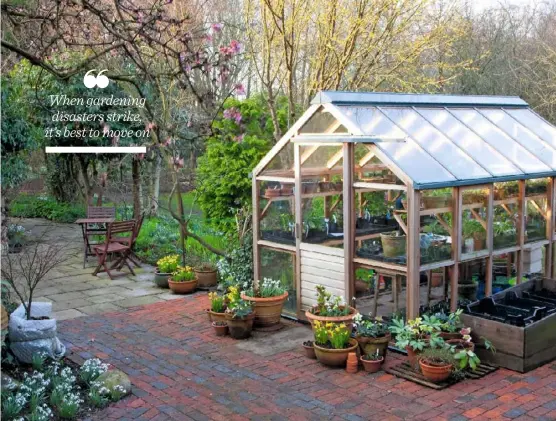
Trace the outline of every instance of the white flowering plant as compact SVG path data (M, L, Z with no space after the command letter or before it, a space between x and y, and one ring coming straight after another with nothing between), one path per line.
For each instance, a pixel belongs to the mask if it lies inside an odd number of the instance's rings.
M254 283L253 287L244 290L244 294L250 297L255 297L264 298L275 297L283 295L286 291L280 280L274 280L270 278L263 278L264 280L255 282Z
M108 370L108 364L104 363L98 358L87 359L80 369L80 379L87 384L88 384L97 379L100 375Z

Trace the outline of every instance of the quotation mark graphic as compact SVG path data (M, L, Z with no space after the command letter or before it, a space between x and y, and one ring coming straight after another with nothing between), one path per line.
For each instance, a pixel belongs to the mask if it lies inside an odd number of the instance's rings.
M92 69L85 74L83 81L84 85L88 88L94 88L96 85L100 88L105 88L109 85L109 80L107 76L103 75L104 72L108 71L107 69L101 70L96 76L89 73L96 71L96 69Z

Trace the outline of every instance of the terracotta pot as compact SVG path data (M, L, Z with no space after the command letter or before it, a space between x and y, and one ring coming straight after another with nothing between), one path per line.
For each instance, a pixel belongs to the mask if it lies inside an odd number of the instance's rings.
M212 322L212 326L214 329L217 337L218 336L224 336L228 334L228 326L227 324L223 325L217 325L216 322Z
M279 188L266 188L264 196L267 197L279 197L281 194L281 189Z
M355 291L358 292L362 293L368 291L369 289L369 284L361 280L355 280Z
M233 318L233 315L229 313L226 313L226 321L229 329L229 333L232 338L237 339L245 339L251 336L252 328L255 315L254 313L249 314L243 318Z
M255 297L249 297L242 293L241 298L252 303L255 316L255 326L263 326L261 327L275 326L281 322L281 315L284 304L288 296L287 290L285 293L279 296L263 298Z
M458 332L452 332L454 333L448 332L439 332L438 335L440 337L446 341L457 339L462 339L462 335Z
M341 192L343 189L343 183L341 182L334 182L332 183L331 184L331 188L334 192L335 191Z
M312 341L308 341L312 343L311 344L310 346L303 343L302 345L304 349L305 353L306 356L311 359L316 359L316 356L314 347Z
M425 209L436 209L450 207L451 205L451 195L442 195L440 196L423 196L422 199Z
M321 192L326 192L330 191L330 187L331 187L329 182L319 182L318 184L320 193Z
M448 339L450 340L446 340L446 341L449 345L456 346L456 349L467 350L471 350L473 353L475 349L475 344L472 342L467 342L462 339Z
M313 314L311 311L307 310L305 314L306 317L313 327L314 321L318 320L323 323L345 323L349 329L353 329L353 316L359 313L355 308L349 307L350 310L348 315L344 316L338 316L332 317L320 316L317 314Z
M436 288L436 287L440 287L443 283L443 273L441 272L432 272L431 287Z
M345 366L348 356L350 352L356 352L358 345L357 341L352 338L349 341L349 347L344 349L330 349L322 347L315 343L314 348L317 359L322 364L333 367L340 367Z
M191 293L195 291L197 285L197 281L196 279L191 281L183 282L175 282L170 279L169 278L168 283L170 288L174 293L179 294L186 294Z
M402 235L396 236L388 234L381 233L380 235L383 251L384 257L395 257L404 256L406 253L406 235Z
M419 360L419 364L422 373L425 378L430 381L436 383L441 382L447 379L450 375L453 369L453 364L437 365L433 365L428 362L424 357Z
M171 273L162 273L158 272L158 268L155 272L154 277L154 282L158 287L165 288L169 288L169 284L168 281L171 276Z
M307 194L317 193L318 185L317 183L311 183L313 182L309 183L303 183L302 186L302 193Z
M380 354L384 359L386 356L388 345L391 339L391 334L388 332L385 336L376 338L370 337L357 336L356 338L359 344L361 351L362 355L374 355L378 349Z
M348 355L346 366L346 372L352 374L353 374L357 373L358 369L358 358L355 352L350 352Z
M408 358L408 363L409 361L410 365L414 367L417 366L419 357L421 352L420 350L414 350L412 347L408 346L404 349L406 349Z
M194 271L196 275L198 283L197 287L204 287L202 288L212 287L217 285L217 270L210 270L206 271L200 270L195 269Z
M209 309L206 310L209 320L209 321L214 322L225 322L226 320L226 313L222 312L223 313L218 313L213 311Z
M281 191L281 195L284 196L288 196L293 195L293 187L286 187L282 186Z
M364 367L364 371L371 373L375 373L380 370L381 366L384 361L384 357L379 360L365 360L363 356L360 359Z

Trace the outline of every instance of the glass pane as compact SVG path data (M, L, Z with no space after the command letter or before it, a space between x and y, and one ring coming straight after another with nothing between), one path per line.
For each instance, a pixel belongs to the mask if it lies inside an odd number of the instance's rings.
M403 185L404 183L385 165L378 159L370 149L368 144L356 143L354 149L354 160L355 164L354 173L354 181L373 182L387 184L394 184Z
M281 284L287 289L289 295L284 307L283 312L290 315L296 315L297 310L296 293L295 270L295 256L294 254L261 247L260 249L261 269L261 278L270 278L276 280L280 280Z
M517 181L514 182L494 183L494 204L493 227L493 248L497 250L515 246L517 242L517 198L519 194L519 189Z
M261 173L261 174L266 176L271 175L283 177L294 177L294 146L291 142L286 144L282 150L275 156L272 159L269 163Z
M445 168L458 179L462 179L483 178L491 175L486 171L467 155L466 151L457 146L453 143L438 130L416 112L414 110L402 108L383 108L382 111L395 123L400 127L416 142Z
M526 208L526 229L525 242L527 243L546 239L547 192L548 181L547 177L542 179L526 180L525 191L527 203Z
M329 132L335 130L336 118L328 112L322 111L317 111L303 126L300 130L300 133L324 133Z
M259 224L260 235L261 239L278 243L283 244L295 245L295 234L294 197L293 195L294 183L261 182Z
M462 263L460 265L458 284L458 304L463 305L468 304L484 297L485 290L486 268L486 259L482 258Z
M452 258L451 241L452 213L452 188L428 190L422 191L421 198L423 210L423 214L420 218L421 229L420 240L420 260L421 264L425 264L449 260Z
M418 113L428 120L432 124L448 137L452 142L460 147L480 165L487 170L493 175L500 176L520 173L521 171L499 152L482 139L474 132L466 126L446 110L438 109L417 109Z
M532 131L538 136L553 147L556 148L556 128L530 110L526 109L508 109L504 111L520 122L526 127Z
M395 286L396 278L392 276L385 275L371 269L363 268L355 268L355 286L357 302L357 308L361 314L368 315L373 315L375 308L375 291L378 292L376 307L376 316L387 317L391 317L395 315L405 316L405 299L406 286L405 277L399 276L397 288ZM394 291L397 289L397 300L396 302Z
M464 254L485 250L487 249L486 239L487 235L488 203L488 190L484 189L471 189L463 191L462 208L462 236L464 243L462 246L462 254Z
M526 173L550 171L549 167L528 151L521 145L506 135L506 134L478 112L473 110L464 109L450 110L455 116L481 136L483 140L488 143L512 162L517 167Z

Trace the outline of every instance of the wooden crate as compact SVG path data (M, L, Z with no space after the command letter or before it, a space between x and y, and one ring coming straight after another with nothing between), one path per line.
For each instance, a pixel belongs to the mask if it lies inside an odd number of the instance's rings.
M525 372L556 359L556 314L551 315L539 321L524 327L519 327L466 314L462 314L462 322L471 328L474 342L481 343L484 336L497 348L495 354L481 347L476 347L476 353L482 361L487 361L515 371ZM500 299L509 291L515 291L519 297L522 291L531 289L534 284L535 291L544 288L556 292L556 280L548 279L539 279L526 282L493 295L493 299Z

